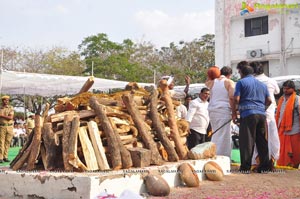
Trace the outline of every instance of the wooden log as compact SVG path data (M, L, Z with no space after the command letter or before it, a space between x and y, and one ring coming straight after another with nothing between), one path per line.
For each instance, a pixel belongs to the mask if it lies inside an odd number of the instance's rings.
M27 138L27 140L21 149L18 154L10 164L10 168L12 168L19 160L23 156L25 152L29 147L32 141L35 129L34 131L34 128ZM23 162L21 166L22 166L24 162ZM18 170L20 168L19 166Z
M45 108L43 112L42 116L44 123L47 122L48 122L47 119L48 113L50 108L50 104L48 103L46 103Z
M94 77L92 76L88 78L88 79L77 94L77 95L83 93L83 92L87 92L92 86L94 83Z
M141 142L135 142L137 143L133 143L134 148L135 147L139 147L144 148L144 144Z
M133 135L129 135L131 134L127 135L119 135L122 142L124 140L129 140L134 138Z
M43 143L41 143L40 150L40 156L42 160L43 165L45 170L48 170L46 169L48 166L46 158L46 151L45 147Z
M92 110L83 110L79 111L67 111L51 115L49 117L48 121L53 122L51 123L64 121L65 115L79 115L79 116L81 119L90 117L94 117L95 116L95 112Z
M122 97L123 101L127 108L127 109L131 116L136 126L145 145L145 147L151 151L151 164L161 165L163 162L155 143L151 136L151 132L147 129L147 125L145 123L142 119L142 117L134 102L132 98L132 95L128 94L124 94Z
M42 130L42 135L44 146L45 151L46 153L44 166L45 170L51 170L55 169L55 162L58 161L57 148L56 143L55 145L54 133L52 129L52 123L44 123Z
M92 108L93 108L98 118L99 117L101 120L101 124L108 140L108 145L110 158L108 159L111 159L112 168L115 170L123 168L122 167L122 163L120 150L118 142L116 136L109 120L107 116L106 115L105 107L97 102L97 98L93 96L94 97L91 97L89 102L91 107Z
M89 121L91 122L88 122L88 130L92 143L95 153L98 165L101 171L102 170L106 170L110 169L106 156L104 150L101 139L99 133L99 131L97 123L93 121Z
M117 132L120 134L128 133L130 130L130 126L128 125L121 125L117 128Z
M133 139L122 140L122 144L126 146L127 145L131 144L133 148L133 145L132 144L138 141L137 140L136 138L131 138Z
M122 143L121 137L118 133L117 131L117 127L115 125L111 120L109 117L109 119L110 121L113 129L116 136L117 141L120 149L121 158L122 162L122 168L125 169L132 167L133 164L132 161L130 153L127 149Z
M171 138L174 140L176 148L177 153L180 159L187 159L187 155L188 151L186 147L181 143L180 136L179 134L176 120L175 115L173 103L171 98L166 80L161 80L159 85L161 89L163 94L163 98L162 99L164 100L168 114L168 123L171 130Z
M151 161L151 152L150 150L138 147L134 148L130 148L128 149L130 153L132 158L134 168L135 167L146 167L150 165Z
M61 130L54 133L54 139L56 146L59 146L60 142L60 141L59 137L63 136L63 130Z
M85 127L80 127L79 130L79 137L83 151L84 157L87 167L88 170L93 171L99 170L98 163L97 165L97 160L95 154L92 144L88 136L87 131Z
M30 154L32 146L32 144L29 144L31 145L27 148L25 150L22 154L22 156L11 166L12 170L16 171L22 168L24 164L27 160Z
M133 137L137 137L138 135L138 131L136 127L132 125L130 125L130 130L132 133Z
M32 170L35 168L35 164L38 156L40 152L41 136L41 128L42 130L41 121L41 116L37 115L35 117L35 131L31 144L32 145L31 149L27 162L26 170Z
M72 121L70 135L69 140L68 157L69 155L68 160L69 164L71 164L74 168L79 169L82 171L87 171L88 169L81 161L78 156L77 154L78 138L80 122L79 116L75 116Z
M67 171L72 171L73 167L72 166L69 162L69 140L71 129L71 125L73 118L74 114L71 113L64 116L63 134L62 142L63 156L64 169Z
M108 106L116 106L118 103L119 102L115 100L110 98L97 98L98 102L103 105Z
M65 106L64 104L65 111L70 111L75 110L79 107L70 101L67 102L66 102Z
M174 147L172 145L165 131L165 129L164 125L160 119L159 118L159 114L157 110L158 103L157 101L158 97L158 93L156 89L154 89L151 94L150 99L150 117L152 121L152 125L157 134L157 136L161 142L167 152L168 156L168 161L175 162L179 160L179 158Z

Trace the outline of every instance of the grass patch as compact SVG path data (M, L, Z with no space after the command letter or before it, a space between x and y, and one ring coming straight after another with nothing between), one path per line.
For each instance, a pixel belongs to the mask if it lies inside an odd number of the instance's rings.
M19 152L19 150L22 148L20 147L10 147L8 155L8 159L11 161L16 157ZM0 166L9 166L10 162L3 162L5 163L0 163Z

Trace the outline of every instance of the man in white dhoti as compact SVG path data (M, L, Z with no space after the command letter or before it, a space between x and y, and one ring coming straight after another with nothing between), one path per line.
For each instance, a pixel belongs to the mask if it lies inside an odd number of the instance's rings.
M266 85L271 97L272 103L267 109L266 111L266 115L268 130L268 140L269 156L272 160L273 166L275 162L279 158L280 144L278 133L278 129L277 129L275 117L276 103L275 99L274 94L279 94L280 90L280 89L277 83L274 79L268 77L264 74L264 70L262 65L257 62L253 62L249 65L254 69L255 77L256 79L262 82ZM255 146L252 160L252 164L254 165L258 165L259 163L258 155L256 147Z
M206 85L211 91L209 104L208 107L210 121L213 132L219 129L216 133L212 135L211 142L215 143L217 148L216 155L222 155L227 156L231 158L232 143L231 134L231 125L230 121L232 118L232 113L233 103L234 97L233 99L234 89L234 82L230 78L233 70L229 67L223 67L221 70L221 76L213 80L207 80ZM234 114L236 113L234 110Z

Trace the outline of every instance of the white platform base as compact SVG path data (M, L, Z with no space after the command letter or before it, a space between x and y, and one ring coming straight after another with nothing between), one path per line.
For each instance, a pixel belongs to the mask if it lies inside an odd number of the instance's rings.
M143 176L147 175L150 172L155 172L161 174L163 178L167 181L170 187L180 186L180 180L177 168L181 163L186 162L191 164L197 172L200 181L205 180L205 175L203 171L204 164L209 161L215 161L220 165L226 175L230 174L230 158L223 156L217 156L217 159L191 160L182 161L174 163L168 163L162 166L154 166L142 168L136 168L125 170L101 172L71 173L64 172L63 173L42 171L30 172L19 171L21 172L6 170L0 168L0 198L17 198L28 199L32 198L51 199L96 199L99 194L105 192L119 196L124 190L128 190L138 194L147 193L143 181Z

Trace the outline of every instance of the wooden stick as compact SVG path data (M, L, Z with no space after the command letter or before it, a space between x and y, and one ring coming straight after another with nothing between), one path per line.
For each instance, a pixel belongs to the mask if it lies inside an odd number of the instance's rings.
M32 145L30 153L28 158L26 170L33 170L35 167L36 160L40 152L41 136L41 116L37 115L35 117L35 133L33 137L33 139L31 145Z
M87 92L92 86L94 83L94 77L92 76L90 77L89 77L87 81L85 83L80 90L77 95L83 93L83 92Z
M156 89L154 89L150 97L150 117L152 121L152 124L154 129L157 133L157 135L161 142L167 152L168 156L168 161L175 162L179 160L179 158L167 135L166 134L164 126L162 122L160 121L159 116L157 109L158 101L157 103L158 93Z
M44 163L45 170L53 170L55 167L55 163L57 160L57 147L55 143L54 134L53 130L52 129L52 123L44 123L44 125L42 129L42 135L44 146L45 152L45 165Z
M71 171L73 167L70 165L69 160L69 140L71 129L71 125L73 118L73 114L68 114L64 116L63 133L62 143L63 153L63 157L64 169L67 171Z
M159 85L163 93L163 98L162 98L165 102L168 114L168 123L171 130L171 136L174 141L176 148L177 153L180 159L187 159L187 148L181 143L180 136L178 131L177 122L176 123L174 108L173 103L171 98L166 80L161 80Z
M84 157L88 170L93 171L99 170L99 168L97 162L97 161L94 150L92 146L92 144L88 136L87 132L86 127L80 127L79 130L79 137L81 144L84 156Z
M117 131L117 129L114 123L113 123L111 118L109 118L111 124L113 129L114 129L114 133L115 133L118 144L120 149L122 164L122 168L125 169L132 167L133 165L130 152L127 149L123 144L120 136Z
M113 169L115 170L123 168L122 167L122 163L120 150L118 142L116 136L109 120L106 114L105 108L106 107L98 103L97 98L93 96L94 97L91 97L89 102L91 107L92 108L93 108L98 118L100 118L101 122L101 124L108 140L108 143L109 153Z
M88 169L81 161L78 156L77 153L78 134L79 130L80 122L79 116L75 116L72 121L71 128L71 130L69 140L68 157L68 161L73 167L77 169L81 169L83 171L87 171Z
M124 94L122 97L123 101L127 108L127 109L131 116L133 120L146 147L148 149L151 151L151 164L161 165L163 162L163 161L156 146L156 144L153 139L151 135L151 133L148 129L146 124L145 123L142 119L142 117L134 102L132 98L132 95L128 94Z
M106 170L110 169L105 153L102 143L99 133L99 131L97 123L93 121L89 121L91 122L88 122L88 130L93 146L98 164L100 170Z

